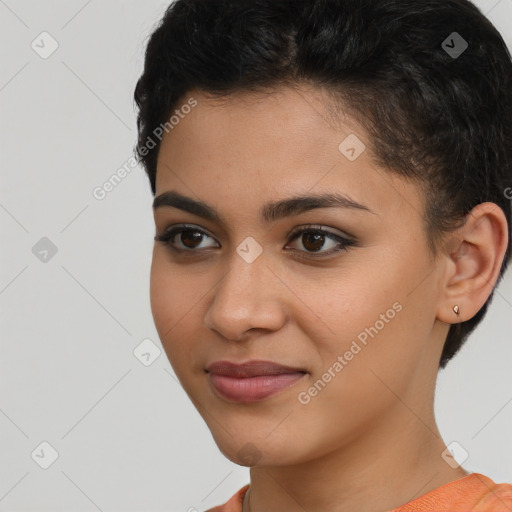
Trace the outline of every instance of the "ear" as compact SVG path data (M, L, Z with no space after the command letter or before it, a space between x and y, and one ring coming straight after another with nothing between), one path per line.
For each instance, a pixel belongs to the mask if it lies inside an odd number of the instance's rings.
M441 284L443 296L439 303L437 318L442 321L451 324L466 321L472 318L484 305L496 284L508 245L509 235L509 229L506 217L502 209L494 203L488 202L477 205L467 216L465 224L449 235L442 260L446 267ZM458 317L453 309L456 305L460 306Z

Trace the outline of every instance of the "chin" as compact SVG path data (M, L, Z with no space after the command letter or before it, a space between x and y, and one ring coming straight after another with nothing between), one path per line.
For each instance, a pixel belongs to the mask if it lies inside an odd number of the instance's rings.
M290 456L296 454L292 447L283 444L281 439L277 438L272 441L266 434L259 436L254 436L246 435L238 437L234 436L232 437L225 432L220 433L221 440L217 434L214 437L216 444L223 455L232 462L238 465L246 467L261 466L281 466L298 462L295 457Z

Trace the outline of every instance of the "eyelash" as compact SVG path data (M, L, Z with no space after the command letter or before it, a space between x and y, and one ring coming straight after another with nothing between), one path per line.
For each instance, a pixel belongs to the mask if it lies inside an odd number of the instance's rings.
M306 252L307 256L301 258L322 258L334 255L342 251L348 252L349 248L356 245L355 240L349 239L333 233L319 226L309 225L293 231L290 236L289 242L294 241L302 235L307 234L320 234L339 243L339 248L320 253L316 253L299 250L294 250L302 253ZM185 232L197 232L212 238L209 234L200 229L189 226L178 226L167 230L164 233L155 235L154 240L165 244L172 250L179 253L199 253L202 249L179 249L173 246L171 242L178 234Z

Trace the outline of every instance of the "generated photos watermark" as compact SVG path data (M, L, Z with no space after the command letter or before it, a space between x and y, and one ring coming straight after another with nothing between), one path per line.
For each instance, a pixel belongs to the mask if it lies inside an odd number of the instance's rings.
M366 328L358 334L357 341L353 340L349 350L345 351L343 355L339 355L333 363L322 375L316 382L305 391L300 392L297 397L300 404L306 405L325 388L327 384L343 370L355 356L361 352L367 345L369 336L373 339L391 320L395 318L396 314L402 311L403 307L399 302L395 302L384 314L380 314L380 319L375 322L373 326Z
M167 122L161 124L152 131L152 136L148 136L146 141L139 149L140 154L144 157L148 155L150 151L156 147L157 143L155 139L162 140L164 133L168 133L176 127L192 110L198 104L197 100L192 97L183 105L171 116ZM130 174L133 169L137 166L138 162L136 158L132 156L114 173L100 186L95 187L92 192L94 198L101 201L105 199L107 195L111 192Z

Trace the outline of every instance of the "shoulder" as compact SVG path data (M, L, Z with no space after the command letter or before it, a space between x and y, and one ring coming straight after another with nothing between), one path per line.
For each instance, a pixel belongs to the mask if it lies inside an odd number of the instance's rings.
M414 500L391 511L392 512L441 512L512 512L512 483L496 483L490 478L479 473L471 473L464 477L446 484Z
M244 497L246 492L249 487L249 484L246 484L233 495L227 502L222 505L219 505L209 509L204 512L242 512L242 505Z
M483 490L483 494L481 498L475 506L475 512L508 512L512 511L512 483L495 483L493 480L486 476L477 473L473 475L480 481Z

